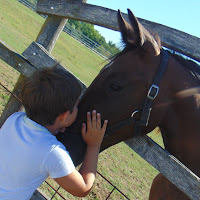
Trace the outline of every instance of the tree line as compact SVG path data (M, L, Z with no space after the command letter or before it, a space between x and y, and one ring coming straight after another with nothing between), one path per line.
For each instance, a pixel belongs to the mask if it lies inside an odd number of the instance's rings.
M76 29L81 32L86 36L95 42L103 47L108 51L113 54L115 54L119 52L121 50L111 41L110 41L107 43L104 37L96 30L95 29L93 24L88 23L75 20L68 20L68 23L75 29Z

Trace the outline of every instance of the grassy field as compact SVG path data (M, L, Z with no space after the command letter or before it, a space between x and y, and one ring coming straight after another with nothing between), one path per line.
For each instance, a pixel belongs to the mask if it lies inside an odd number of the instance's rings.
M100 154L99 159L98 171L114 184L117 187L132 200L138 199L143 200L148 199L149 190L153 179L158 172L122 142L111 147ZM44 21L44 19L24 6L19 3L15 0L0 0L0 40L2 40L9 46L17 52L21 54L37 36L38 33ZM82 45L66 34L62 33L57 42L52 54L59 62L85 83L89 85L99 71L106 63L101 57L95 54ZM68 194L61 189L59 190L67 199L102 200L106 199L113 187L98 175L94 186L88 197L84 198L77 198ZM20 74L0 60L0 82L10 90L12 90ZM7 92L0 86L0 115L9 97L9 93ZM44 183L41 188L47 195L51 196L54 192ZM117 200L120 199L125 199L115 190L109 199ZM152 133L151 136L159 143L161 143L160 135ZM57 187L56 183L49 179L49 181ZM53 199L61 199L58 195Z

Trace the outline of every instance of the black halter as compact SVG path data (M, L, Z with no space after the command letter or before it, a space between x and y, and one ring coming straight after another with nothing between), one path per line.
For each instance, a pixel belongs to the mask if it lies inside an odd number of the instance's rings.
M159 90L159 86L160 82L163 77L167 67L168 63L168 51L163 49L162 48L161 57L161 61L153 80L152 84L150 87L145 100L140 109L133 112L131 116L129 118L119 122L110 127L108 127L106 132L105 137L109 135L113 132L120 129L120 128L125 127L129 125L134 124L134 136L140 136L143 126L147 126L148 124L149 119L151 110L152 110L152 103L158 94ZM141 118L138 120L134 119L134 116L136 112L141 112Z

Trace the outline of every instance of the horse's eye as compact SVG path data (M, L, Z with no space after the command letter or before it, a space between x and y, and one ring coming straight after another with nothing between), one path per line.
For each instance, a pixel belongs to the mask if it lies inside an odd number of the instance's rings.
M119 84L117 83L111 83L110 88L111 90L115 91L119 91L121 88Z

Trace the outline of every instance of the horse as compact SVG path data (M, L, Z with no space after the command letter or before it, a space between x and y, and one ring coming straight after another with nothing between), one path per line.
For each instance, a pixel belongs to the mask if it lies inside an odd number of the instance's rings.
M200 72L198 64L170 51L166 49L162 48L160 39L158 35L144 28L132 12L128 9L129 22L125 21L119 9L117 15L119 27L124 45L124 49L112 59L108 64L104 66L91 84L84 93L80 101L78 108L79 109L77 119L73 125L66 130L66 134L58 134L58 138L68 149L76 165L80 164L83 159L86 146L80 135L80 129L82 122L86 121L86 113L95 109L100 112L103 120L108 119L109 125L101 146L101 151L113 145L132 137L141 137L158 127L160 129L165 149L177 158L199 177L200 159L200 92L199 87L200 81L199 76ZM150 191L149 199L152 200L188 200L189 198L166 178L162 174L158 174L153 181Z

